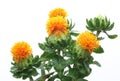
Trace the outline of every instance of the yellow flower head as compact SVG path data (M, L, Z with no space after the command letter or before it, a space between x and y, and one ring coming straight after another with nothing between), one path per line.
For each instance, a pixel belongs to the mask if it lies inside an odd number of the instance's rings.
M55 9L50 11L49 15L50 19L52 17L60 16L65 17L67 16L67 12L63 9L61 8L57 8Z
M77 40L77 44L79 44L83 49L87 50L91 53L95 48L99 47L99 40L98 42L97 37L92 33L87 31L82 33L78 36Z
M14 61L17 63L23 61L23 60L28 58L32 53L32 48L31 47L28 43L21 41L23 42L19 42L15 43L11 50L11 52L13 56Z
M67 20L66 20L62 17L60 16L56 16L58 17L53 17L48 19L46 26L46 29L49 36L54 34L58 37L62 36L60 35L63 34L67 34L68 32L68 27L67 29L68 25Z

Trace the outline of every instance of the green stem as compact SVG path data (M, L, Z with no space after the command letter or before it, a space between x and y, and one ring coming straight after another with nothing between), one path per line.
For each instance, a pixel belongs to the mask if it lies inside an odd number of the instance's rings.
M58 49L58 55L60 55L60 49Z
M96 36L98 37L100 35L101 31L97 31Z
M29 77L29 79L30 81L34 81L32 77Z
M61 72L58 72L59 79L62 81L63 81L63 75L64 77L63 72L64 71L59 71Z
M109 35L105 30L104 32L108 37Z
M41 68L41 74L42 76L45 75L45 71L44 68Z
M68 65L68 68L71 69L71 67L72 66Z

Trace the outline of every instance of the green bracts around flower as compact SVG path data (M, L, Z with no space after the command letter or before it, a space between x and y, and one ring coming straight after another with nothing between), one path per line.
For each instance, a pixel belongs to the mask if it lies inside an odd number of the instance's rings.
M99 16L97 17L96 17L92 19L93 18L89 19L86 19L86 23L87 23L86 27L88 30L95 31L109 31L113 29L114 25L114 23L111 23L110 20L107 19L107 17Z
M111 24L110 19L108 19L105 15L105 17L100 15L100 16L88 19L86 19L86 24L87 22L86 28L91 31L94 32L96 31L96 36L98 36L101 32L105 33L108 37L108 38L113 39L117 37L117 35L116 34L112 35L110 35L106 32L109 31L111 31L114 27L114 23L113 21ZM103 40L103 37L98 37L99 39L102 38Z
M33 57L32 55L27 59L23 60L22 62L16 63L15 62L11 64L13 65L11 68L10 72L14 74L12 75L16 78L20 78L24 79L31 78L34 76L37 76L38 75L37 68L39 68L41 64L41 62L39 56L37 56Z

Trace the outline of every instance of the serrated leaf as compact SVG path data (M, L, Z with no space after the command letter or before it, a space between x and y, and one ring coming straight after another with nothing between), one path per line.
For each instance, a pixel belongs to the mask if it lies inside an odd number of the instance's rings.
M111 39L113 39L117 38L118 35L114 34L115 35L109 35L107 36Z
M104 53L104 49L100 46L99 47L93 50L93 52L98 53L96 54L100 53L98 54Z

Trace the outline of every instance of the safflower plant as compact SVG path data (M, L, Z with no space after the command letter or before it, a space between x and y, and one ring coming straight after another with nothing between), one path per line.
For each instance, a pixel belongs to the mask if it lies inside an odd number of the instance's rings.
M101 37L100 35L101 33L105 33L108 37L110 39L114 39L118 36L115 34L111 35L107 32L112 30L114 26L114 23L111 23L109 18L102 16L100 16L88 19L86 19L86 31L80 33L73 30L75 26L75 25L72 21L72 20L67 19L67 12L62 8L56 8L50 11L48 20L46 24L46 30L48 34L49 35L45 38L45 42L41 43L38 43L39 49L44 51L43 52L41 55L36 55L35 57L32 53L32 49L30 45L26 42L22 41L15 43L11 49L12 57L13 55L13 60L11 70L10 70L14 77L17 78L28 79L31 81L56 81L54 80L58 79L58 81L89 81L85 78L90 75L92 71L92 67L91 69L90 65L94 64L98 66L102 66L101 65L98 61L96 61L92 55L92 53L96 54L100 54L104 53L104 49L103 49L101 44L99 43L106 37Z

